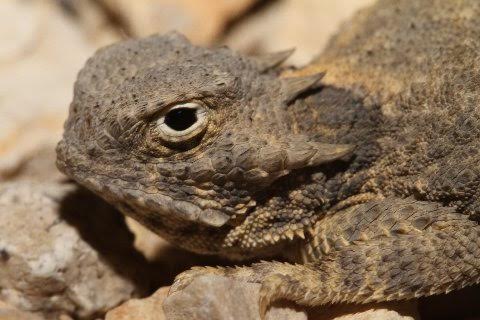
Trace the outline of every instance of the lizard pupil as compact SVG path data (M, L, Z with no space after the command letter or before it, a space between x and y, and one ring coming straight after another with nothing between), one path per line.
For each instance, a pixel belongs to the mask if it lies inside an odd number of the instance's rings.
M169 126L172 129L178 131L182 131L187 129L197 122L197 110L192 108L178 108L170 111L165 115L165 124Z

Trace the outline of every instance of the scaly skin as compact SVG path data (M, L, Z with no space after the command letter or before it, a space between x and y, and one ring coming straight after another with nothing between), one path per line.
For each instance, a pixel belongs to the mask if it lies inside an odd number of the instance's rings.
M204 49L193 46L176 33L120 43L100 50L80 72L63 139L58 145L58 165L61 170L175 244L196 252L222 255L231 259L264 258L284 252L293 264L270 261L234 269L208 268L192 270L179 276L173 290L179 290L200 274L217 273L262 283L261 298L262 313L272 299L285 298L310 306L338 302L365 302L410 298L446 292L480 282L480 228L478 224L480 172L480 4L474 0L399 1L387 0L359 13L332 41L324 53L302 70L282 70L277 66L288 53L259 57L245 57L226 49ZM165 125L172 109L184 103L193 103L208 116L193 132L165 138ZM182 115L179 121L186 125L188 116ZM320 81L324 69L328 75Z

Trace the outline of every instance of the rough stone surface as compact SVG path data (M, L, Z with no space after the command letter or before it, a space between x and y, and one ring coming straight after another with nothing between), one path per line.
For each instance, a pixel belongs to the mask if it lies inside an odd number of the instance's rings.
M374 2L374 0L343 0L335 1L303 0L284 0L275 2L256 12L234 27L223 40L229 46L240 51L252 53L277 51L295 47L296 51L289 61L294 64L300 65L307 63L325 47L331 35L338 30L339 26L357 10Z
M167 319L176 320L187 320L191 319L206 320L239 319L250 320L259 319L258 299L259 297L259 284L237 281L223 277L214 275L208 275L197 278L187 287L168 296L164 303L164 309ZM290 307L280 305L276 305L269 310L267 314L267 320L306 320L308 315L304 312Z
M187 287L173 293L167 297L157 294L161 297L145 299L147 303L141 306L146 310L152 310L151 302L160 303L165 299L164 305L165 314L169 320L205 319L236 319L259 320L258 308L259 284L238 281L215 275L205 275L194 280ZM419 319L415 301L411 302L357 305L337 305L312 308L299 307L293 304L277 303L272 306L267 313L267 320L294 320L298 319L321 320L410 320ZM133 314L139 314L137 310L133 309ZM134 318L124 318L129 320Z
M0 302L0 320L47 320L42 317L38 315L31 313L25 312L17 309L1 301Z
M155 292L154 294L147 298L143 299L133 299L126 302L114 309L108 312L105 320L135 320L139 319L146 320L162 320L166 319L163 310L162 304L168 293L169 287L163 287Z
M0 184L0 267L0 299L23 310L48 314L73 313L78 317L85 317L105 312L109 309L141 292L146 283L138 276L143 273L142 259L132 249L132 236L126 228L121 217L109 206L89 193L76 187L72 184L15 182Z
M331 319L340 320L411 320L415 319L409 316L404 316L400 314L395 311L383 309L373 309L362 312L357 312L353 314L345 315L333 318Z
M107 313L106 320L134 320L138 319L151 320L164 320L168 314L169 320L184 319L208 319L213 313L219 319L240 319L245 320L258 319L258 309L253 302L258 298L258 285L250 283L243 283L217 276L204 276L180 292L175 293L167 298L169 287L163 287L146 299L132 299ZM268 311L267 319L283 319L287 320L302 319L307 319L306 314L309 320L409 320L420 319L418 314L416 301L359 305L342 305L324 306L316 308L307 308L296 306L292 304L277 304ZM203 307L197 308L190 304L192 302ZM163 310L163 302L166 301L165 305L166 315Z
M372 309L364 312L357 312L353 314L340 316L332 319L339 320L412 320L415 319L409 316L404 316L396 312L391 310L381 309Z
M421 320L417 310L417 305L416 301L405 301L403 302L395 302L358 305L337 305L325 306L309 309L309 320Z
M172 30L176 30L182 32L193 41L197 43L206 44L212 43L221 33L229 21L240 15L253 4L257 1L255 0L209 0L205 1L189 0L142 0L138 1L122 0L102 0L105 6L111 10L124 24L128 33L134 36L146 36L155 33L163 33Z

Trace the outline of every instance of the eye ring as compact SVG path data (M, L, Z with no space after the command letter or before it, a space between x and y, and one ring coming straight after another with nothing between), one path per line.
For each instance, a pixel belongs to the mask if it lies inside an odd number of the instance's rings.
M154 123L155 130L158 134L161 140L171 144L175 144L188 142L204 133L207 127L209 120L209 110L200 103L190 102L172 106L161 113Z

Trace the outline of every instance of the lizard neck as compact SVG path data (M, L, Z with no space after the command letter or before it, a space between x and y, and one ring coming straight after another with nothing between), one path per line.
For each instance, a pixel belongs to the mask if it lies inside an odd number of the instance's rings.
M370 177L370 168L382 154L378 141L385 133L381 111L377 106L365 107L362 97L357 97L345 90L331 87L324 87L297 100L287 111L289 130L295 134L304 134L316 141L335 144L352 144L356 146L355 151L352 157L313 167L296 170L272 183L270 187L256 194L256 206L239 225L228 232L223 245L225 251L257 252L262 248L273 248L282 244L288 244L305 237L306 233L327 214L375 197L375 194L365 194L364 188Z

